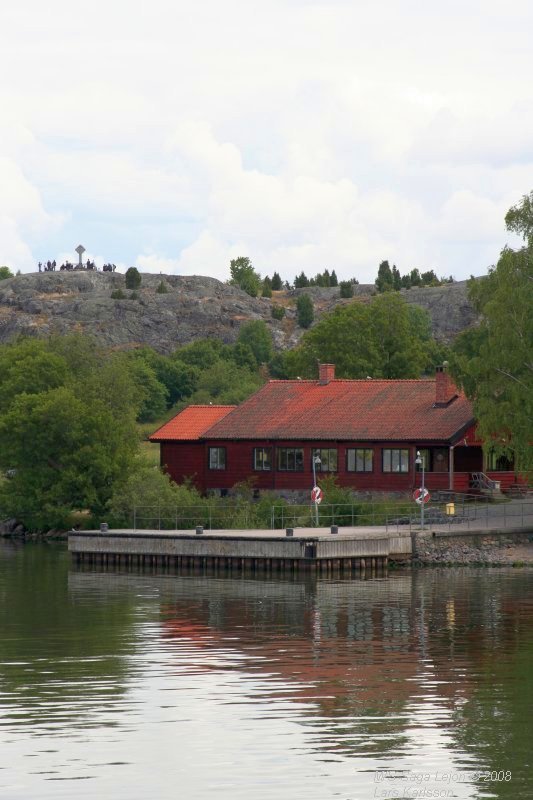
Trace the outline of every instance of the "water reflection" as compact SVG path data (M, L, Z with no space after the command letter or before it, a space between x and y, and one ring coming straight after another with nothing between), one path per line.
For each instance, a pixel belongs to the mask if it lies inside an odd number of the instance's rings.
M34 550L12 553L1 562L0 587L5 601L0 616L4 638L0 667L2 728L12 759L9 770L0 770L0 789L6 797L68 796L77 780L76 793L92 797L175 797L177 785L186 797L247 797L252 793L258 798L355 798L423 796L529 798L532 793L529 748L532 737L533 572L518 570L442 570L394 573L387 579L360 581L240 578L158 575L68 570L64 552ZM476 779L478 769L513 772L513 781ZM375 783L376 769L403 770L399 777ZM461 782L435 783L435 775L462 775ZM420 784L409 772L432 774L432 784ZM414 794L420 785L452 794Z

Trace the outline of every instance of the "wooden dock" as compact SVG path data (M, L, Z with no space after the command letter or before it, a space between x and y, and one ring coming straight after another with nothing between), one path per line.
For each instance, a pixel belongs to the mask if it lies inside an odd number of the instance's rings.
M196 532L186 531L114 530L71 532L68 538L68 547L75 563L87 563L107 567L148 567L166 570L170 568L257 572L313 570L326 573L333 571L354 572L385 569L391 556L398 559L409 558L411 553L411 540L409 536L350 528L327 529L250 530L246 531L224 530L204 532L201 528Z

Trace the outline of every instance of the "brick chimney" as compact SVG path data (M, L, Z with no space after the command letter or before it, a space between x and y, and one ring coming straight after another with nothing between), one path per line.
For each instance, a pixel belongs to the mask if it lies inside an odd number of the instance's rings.
M442 366L437 366L436 371L436 384L435 407L442 407L446 406L458 395L458 391L448 372L448 362L445 361Z
M335 364L319 364L319 385L327 385L331 381L335 379Z

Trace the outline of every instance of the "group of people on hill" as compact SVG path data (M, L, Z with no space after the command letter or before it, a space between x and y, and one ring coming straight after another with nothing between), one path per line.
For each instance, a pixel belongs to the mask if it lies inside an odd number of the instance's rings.
M94 271L98 271L98 267L96 266L95 262L88 259L85 265L83 264L76 264L76 265L69 261L64 262L59 268L61 271L66 270L68 271L84 269ZM40 262L38 264L38 272L55 271L56 269L56 260L50 261L49 259L46 263ZM106 272L115 272L116 268L115 264L108 263L103 265L102 271Z

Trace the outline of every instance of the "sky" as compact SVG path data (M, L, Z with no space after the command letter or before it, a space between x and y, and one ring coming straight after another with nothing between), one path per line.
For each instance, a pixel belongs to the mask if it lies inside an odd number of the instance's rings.
M371 282L384 258L404 272L416 267L459 279L484 274L505 245L518 243L504 228L505 211L533 189L533 4L527 0L449 0L445 3L404 0L194 0L77 0L20 0L0 3L0 263L23 272L35 271L38 260L78 260L74 250L80 242L99 265L109 260L122 269L133 265L144 271L229 278L229 259L247 255L262 276L277 270L284 279L334 268L339 277Z

